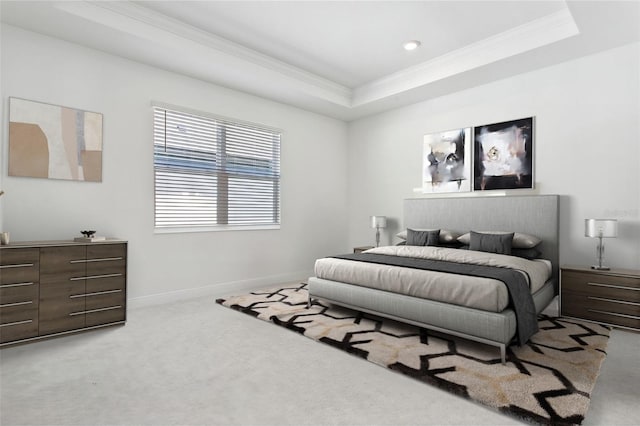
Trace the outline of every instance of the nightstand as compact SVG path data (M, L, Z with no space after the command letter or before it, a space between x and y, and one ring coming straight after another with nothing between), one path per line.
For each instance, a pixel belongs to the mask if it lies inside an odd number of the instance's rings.
M561 268L561 288L560 293L561 315L580 318L636 330L640 330L640 270L613 269L605 271L579 266L566 266Z
M354 253L360 253L367 250L374 248L374 246L363 246L359 247L355 247L353 250Z

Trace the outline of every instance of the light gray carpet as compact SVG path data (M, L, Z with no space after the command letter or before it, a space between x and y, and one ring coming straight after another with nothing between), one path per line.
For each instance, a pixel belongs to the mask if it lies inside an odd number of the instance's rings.
M538 317L539 329L524 346L513 345L507 349L506 364L501 364L499 352L492 346L454 337L353 310L332 305L321 300L308 307L309 295L306 282L295 285L264 289L216 300L224 306L282 327L381 366L488 406L499 411L533 423L548 424L581 424L588 410L591 394L606 354L610 331L608 327L588 322L542 315Z
M217 306L213 297L129 311L128 325L0 350L0 425L32 424L401 424L517 424L516 420L440 390L345 354L338 350L303 338L287 330ZM584 424L634 424L640 416L637 385L640 381L640 334L613 329L608 347L609 352L596 385Z

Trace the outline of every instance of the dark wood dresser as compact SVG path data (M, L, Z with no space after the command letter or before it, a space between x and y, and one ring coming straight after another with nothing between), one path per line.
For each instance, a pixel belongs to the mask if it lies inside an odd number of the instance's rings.
M105 241L86 243L79 243L68 241L49 241L16 243L0 246L0 346L49 337L57 335L124 323L126 318L127 248L127 241L111 239Z
M592 269L588 267L570 266L561 267L561 315L580 318L631 329L640 330L640 270L613 269L605 271Z

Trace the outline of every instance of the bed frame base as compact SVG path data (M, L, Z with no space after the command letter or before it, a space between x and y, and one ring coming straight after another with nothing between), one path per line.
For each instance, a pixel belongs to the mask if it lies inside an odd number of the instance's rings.
M450 330L424 323L399 317L393 315L371 310L326 298L324 297L313 297L309 295L307 303L307 308L311 307L315 300L323 300L330 303L358 311L368 313L377 316L383 317L427 329L463 338L485 344L498 347L500 350L501 361L502 365L506 365L506 344L470 335L456 331Z

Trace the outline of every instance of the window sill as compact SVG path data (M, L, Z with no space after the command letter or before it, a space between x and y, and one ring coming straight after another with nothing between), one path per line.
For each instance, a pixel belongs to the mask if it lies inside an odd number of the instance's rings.
M196 227L176 227L158 228L154 228L154 234L168 234L183 233L206 232L236 231L272 230L276 230L280 229L280 225L248 225L244 226L238 225L230 225L226 226L222 225L220 226Z

